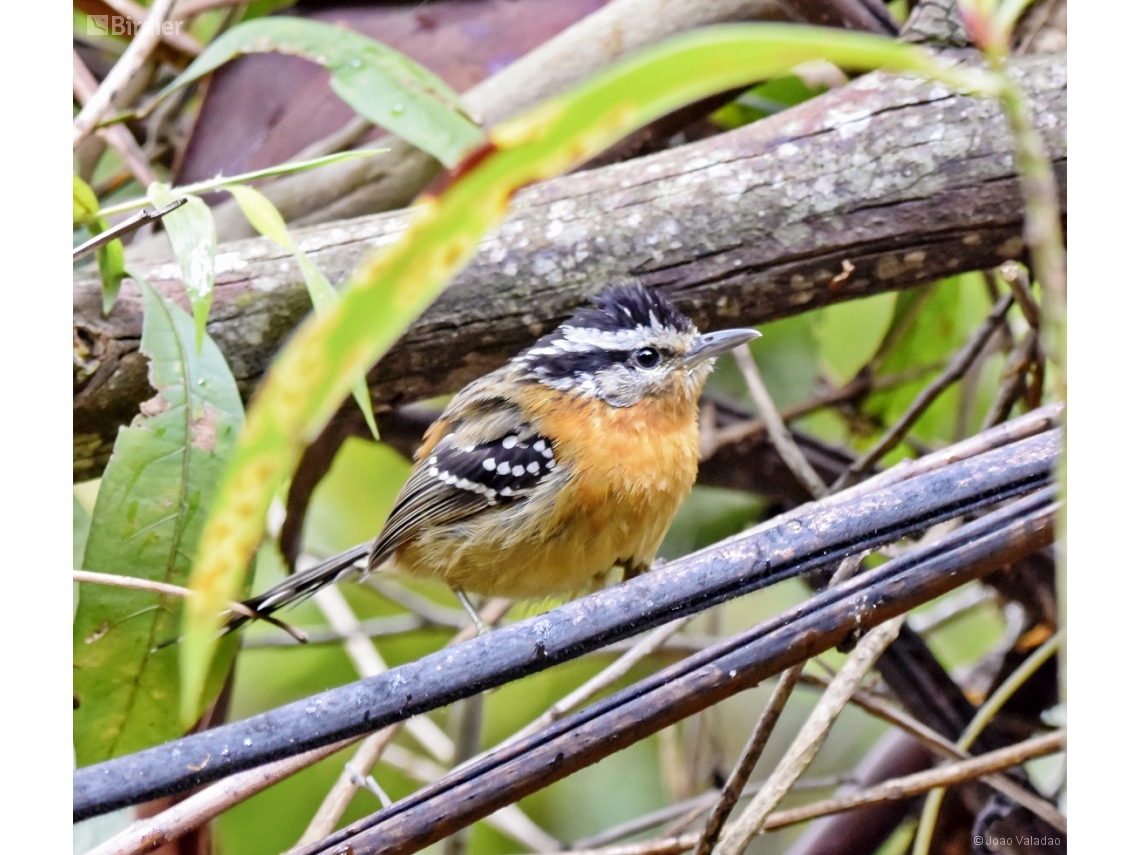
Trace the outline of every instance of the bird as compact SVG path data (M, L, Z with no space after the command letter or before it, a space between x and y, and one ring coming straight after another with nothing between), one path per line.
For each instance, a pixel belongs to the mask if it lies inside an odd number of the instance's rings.
M732 329L704 334L660 292L635 284L610 286L531 347L459 391L425 433L410 474L376 540L300 572L243 603L248 612L230 617L231 630L254 614L279 624L269 615L356 571L356 562L366 557L363 575L383 569L441 581L456 593L481 632L485 631L467 595L471 593L520 601L596 590L614 567L622 568L627 579L649 570L672 520L695 482L699 458L698 400L716 357L761 335L754 329Z

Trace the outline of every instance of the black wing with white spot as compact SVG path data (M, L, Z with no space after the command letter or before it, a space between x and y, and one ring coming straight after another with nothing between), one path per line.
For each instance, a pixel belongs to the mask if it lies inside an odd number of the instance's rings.
M397 498L394 508L374 546L369 561L370 567L378 566L397 548L427 527L460 521L492 507L509 504L527 495L554 470L556 464L553 445L549 440L524 429L489 442L465 446L457 445L454 435L445 436L416 468Z

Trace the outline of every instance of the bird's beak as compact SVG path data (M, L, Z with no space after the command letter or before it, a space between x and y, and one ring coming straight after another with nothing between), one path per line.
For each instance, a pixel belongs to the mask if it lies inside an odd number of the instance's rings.
M685 359L686 366L691 367L706 360L714 358L752 340L761 336L761 332L751 329L731 329L702 335L698 338L696 343Z

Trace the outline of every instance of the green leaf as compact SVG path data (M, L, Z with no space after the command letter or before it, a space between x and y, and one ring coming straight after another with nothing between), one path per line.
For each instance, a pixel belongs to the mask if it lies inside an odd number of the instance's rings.
M113 307L119 293L122 281L125 276L125 257L123 245L120 239L116 238L96 250L96 257L101 279L102 305L103 314L107 316ZM93 237L108 229L109 225L103 219L96 219L88 226L88 230Z
M83 569L184 585L206 516L242 423L242 407L236 386L220 351L208 336L197 350L193 322L181 309L161 297L135 275L143 290L145 309L141 350L150 356L150 382L159 392L130 427L119 430L112 457L101 480L82 563ZM74 691L80 705L73 715L77 763L85 765L152 745L181 734L177 646L155 647L178 636L181 598L84 583L74 623ZM206 684L211 694L218 689L237 646L228 640Z
M831 372L833 385L842 386L851 381L876 353L892 321L896 294L889 292L877 295L830 305L822 309L819 331L823 358Z
M197 348L201 348L212 297L215 274L216 232L213 218L208 206L199 197L189 196L185 204L165 216L163 222L182 275L183 284L192 308L195 324ZM166 207L178 199L169 186L155 181L148 189L148 197L156 208Z
M92 189L77 175L73 174L73 222L75 226L84 225L94 217L99 209L98 201Z
M220 176L173 188L171 192L174 197L205 194L236 184L245 183L259 179L296 173L343 161L372 157L390 150L386 148L369 148L339 152L308 160L284 163L231 176ZM135 198L109 205L99 211L99 216L104 217L140 209L151 203L149 198Z
M280 213L268 198L255 189L244 185L235 185L227 188L254 229L293 254L299 265L315 310L319 313L328 311L338 301L339 296L329 281L292 238ZM361 376L353 382L351 391L374 438L379 440L379 433L365 378Z
M864 406L865 411L887 425L897 420L910 405L914 398L937 374L941 367L967 340L990 309L981 274L970 273L944 279L925 288L899 293L886 341L890 346L879 357L878 376L896 374L918 366L932 366L929 372L909 382L869 395ZM927 441L952 439L958 403L957 389L952 388L943 393L912 428L915 435Z
M91 521L90 516L77 497L73 495L73 568L82 569L83 558Z
M73 568L78 569L82 568L83 557L90 526L90 516L77 497L73 493ZM78 607L79 597L79 583L73 583L73 618Z
M161 97L217 68L237 55L271 51L304 57L325 67L331 74L330 87L359 114L422 149L451 168L485 141L481 129L463 114L459 98L441 79L399 52L358 33L323 22L283 16L248 21L233 27L208 46L192 64L160 93Z
M862 33L787 25L753 24L709 28L689 33L625 60L570 91L492 129L488 154L456 177L441 197L421 200L399 240L364 259L352 275L342 300L325 314L315 314L302 324L268 371L206 527L190 583L198 594L186 608L182 666L184 703L192 704L203 684L213 652L220 611L233 596L260 540L271 498L296 465L305 443L317 434L336 411L356 378L373 364L440 293L459 267L473 255L483 234L504 217L511 195L524 185L549 178L579 164L642 125L702 97L782 74L810 59L826 59L846 68L866 69L882 67L915 72L973 91L997 91L992 77L975 69L953 68L917 47Z

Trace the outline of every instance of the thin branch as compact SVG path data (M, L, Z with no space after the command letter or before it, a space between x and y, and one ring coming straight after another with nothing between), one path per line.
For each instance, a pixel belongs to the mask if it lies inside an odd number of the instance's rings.
M800 663L790 668L781 675L743 751L723 788L720 798L708 817L697 848L697 855L710 855L729 816L744 792L745 787L804 668L806 663ZM859 569L863 556L857 553L844 559L829 581L828 587L833 588L852 576Z
M917 633L924 635L944 626L966 613L983 604L996 600L996 594L990 589L981 585L967 587L924 611L908 617L908 625ZM310 643L314 642L311 636Z
M898 728L920 742L933 753L951 759L968 759L970 755L950 741L906 712L893 706L865 689L859 689L852 695L851 702L860 707L869 714L879 718ZM1017 784L1005 776L993 775L980 779L985 783L1034 813L1063 833L1066 829L1067 821L1053 804ZM800 682L826 688L827 681L805 674Z
M348 761L293 849L299 849L319 840L328 835L336 825L359 788L361 779L366 778L389 746L402 724L398 723L384 728L370 735L361 742L352 758Z
M692 619L687 617L656 628L638 641L616 661L555 703L537 718L511 736L496 748L532 735L563 717L628 674L639 662L658 649Z
M400 725L396 724L377 732L362 743L322 802L316 813L294 848L301 848L317 841L331 833L349 805L358 788L360 779L366 778L390 744ZM484 605L480 616L487 625L493 625L502 618L509 606L509 600L493 599ZM464 627L444 646L449 647L465 641L473 635L473 626L464 618ZM363 624L357 622L357 632L363 632Z
M905 620L905 615L900 615L876 627L860 640L804 724L765 785L749 804L741 817L713 850L719 855L740 855L756 834L760 833L771 812L814 758L839 714L884 649L893 641Z
M676 824L681 828L664 833L662 837L672 837L692 822L684 819L688 814L695 819L713 807L721 796L721 790L709 789L703 793L624 822L589 837L575 841L567 848L572 851L599 848L618 840L637 834L678 818L683 818ZM793 789L797 791L820 789L832 789L852 782L845 774L815 778L802 778L797 781ZM747 785L742 792L742 796L752 796L763 784L762 780Z
M78 146L95 128L109 109L115 96L143 65L161 39L162 25L166 20L175 0L155 0L143 22L137 27L135 35L121 57L74 119L73 126L73 148Z
M1034 758L1063 751L1067 733L1062 729L1057 731L1028 739L1011 746L921 772L887 781L856 792L796 808L771 813L761 830L768 831L823 816L883 802L910 798L939 787L944 787L987 776Z
M136 230L148 222L159 220L167 214L182 206L187 201L187 197L181 197L158 210L150 209L144 209L135 215L96 235L73 249L73 262L96 250L115 239Z
M138 821L90 851L85 855L139 855L150 852L187 834L234 806L243 802L260 792L352 744L360 737L354 737L235 774L187 797L161 813Z
M455 765L460 766L472 759L479 751L483 720L484 704L484 694L476 694L456 702L451 709L458 718L455 759ZM471 826L466 826L455 831L443 841L443 855L467 855ZM513 808L521 810L517 804Z
M360 623L337 586L329 585L316 592L313 598L333 628L345 637L344 648L360 676L365 678L379 675L389 670L381 655L372 642L361 630ZM417 716L405 721L405 727L415 740L430 754L440 761L446 763L454 762L455 747L445 733L428 716Z
M191 35L182 33L180 24L188 17L182 14L179 7L180 3L176 0L175 6L169 17L176 25L175 32L162 32L161 41L166 45L176 51L191 57L196 57L202 52L202 47ZM144 20L147 14L147 8L131 0L102 0L113 9L137 23Z
M918 773L889 780L853 793L770 814L761 830L766 832L820 817L881 803L910 798L941 786L947 786L986 776L1035 758L1063 751L1067 733L1063 730L1034 738L966 760ZM697 833L668 838L659 838L643 842L602 848L567 850L563 855L678 855L694 847L698 841Z
M1030 676L1056 653L1065 637L1065 630L1061 629L1041 645L998 686L978 709L974 716L954 744L963 751L969 748L996 714L1017 689L1021 687ZM935 823L944 793L944 789L935 789L927 797L915 836L914 855L924 855L929 851Z
M898 372L883 376L878 376L862 372L844 386L816 396L780 411L780 418L785 424L822 409L843 403L854 401L871 392L887 390L922 377L943 366L939 364L913 366ZM758 436L766 432L766 424L762 418L754 418L708 431L708 439L703 438L706 431L702 430L702 461L710 457L723 447L748 437Z
M982 428L986 429L1005 420L1011 412L1018 399L1025 394L1027 387L1027 375L1036 367L1039 335L1036 329L1031 328L1010 352L1002 370L1002 382L982 422Z
M1026 320L1032 328L1038 329L1040 322L1040 308L1031 292L1028 274L1023 265L1010 259L999 266L998 271L1001 278L1007 285L1014 296Z
M947 388L960 379L983 350L990 337L1000 325L1013 302L1012 296L1006 294L967 343L955 356L940 375L919 393L909 407L876 444L858 459L833 486L833 490L841 490L850 484L877 462L903 439L907 432L926 410Z
M108 145L117 152L129 171L144 188L156 180L156 176L147 157L129 130L122 124L96 130L96 134ZM73 93L80 106L86 106L99 88L97 82L77 52L73 50Z
M360 115L356 115L342 127L305 147L285 162L299 162L321 157L348 149L360 140L375 125L372 121Z
M733 354L751 396L766 427L769 439L776 448L784 462L813 497L819 499L828 493L828 487L808 462L785 425L775 404L763 381L755 361L748 349L742 346L734 349Z

